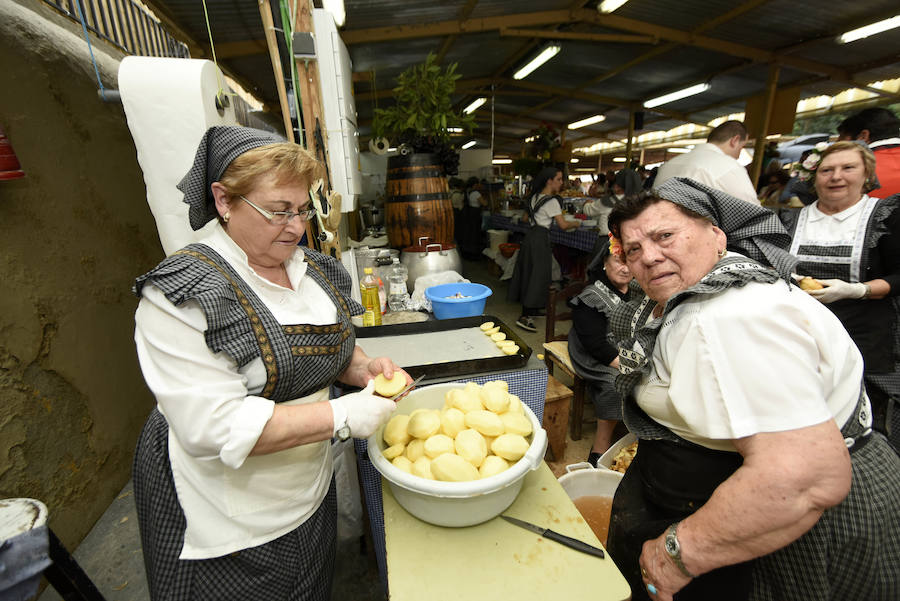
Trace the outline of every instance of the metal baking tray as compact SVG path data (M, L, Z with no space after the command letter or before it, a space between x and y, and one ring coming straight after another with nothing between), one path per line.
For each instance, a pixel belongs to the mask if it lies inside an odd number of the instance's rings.
M492 314L477 316L402 324L356 328L357 344L370 356L389 356L413 378L423 375L428 379L461 376L496 371L506 371L524 366L532 353L530 348L513 329ZM507 337L519 346L519 350L515 355L486 356L501 353L494 343L480 329L481 324L491 320ZM494 348L493 354L489 349L485 342ZM436 359L432 361L422 361L426 358Z

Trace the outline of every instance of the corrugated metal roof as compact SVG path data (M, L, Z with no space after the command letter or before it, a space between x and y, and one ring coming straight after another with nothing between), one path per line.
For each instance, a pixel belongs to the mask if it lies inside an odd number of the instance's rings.
M495 148L517 151L522 137L543 119L559 126L600 111L606 115L606 121L568 135L585 141L624 137L629 119L628 106L638 107L641 100L705 80L712 85L707 92L646 112L645 131L674 127L687 121L704 123L719 115L743 110L747 98L764 92L772 53L782 56L779 86L801 85L803 96L841 91L850 85L834 78L841 72L873 68L848 75L867 81L900 76L900 29L846 45L836 44L834 35L897 13L897 0L858 0L840 3L800 0L631 0L606 19L597 15L597 1L557 0L345 0L347 18L342 33L347 39L367 33L379 36L349 44L355 72L364 73L355 84L362 141L367 137L376 100L372 97L371 71L375 74L375 90L385 94L401 71L424 60L429 52L442 53L443 63L456 62L464 85L452 99L461 107L476 96L493 94ZM246 42L244 50L222 58L219 63L274 107L278 102L257 3L234 0L208 0L209 18L216 46ZM203 45L207 37L202 5L194 0L160 0L155 6L193 39L186 41ZM563 47L560 54L520 83L511 82L512 73L551 39L555 35ZM478 139L490 136L490 102L478 111ZM632 36L632 41L569 39L573 35ZM502 35L501 27L546 32L539 35ZM456 22L464 20L457 36L434 26ZM378 107L392 103L388 95L377 98ZM701 27L699 42L686 36ZM635 43L633 36L659 36ZM824 65L825 76L809 62ZM474 80L484 83L479 89L470 87ZM540 18L548 14L557 16L557 20Z

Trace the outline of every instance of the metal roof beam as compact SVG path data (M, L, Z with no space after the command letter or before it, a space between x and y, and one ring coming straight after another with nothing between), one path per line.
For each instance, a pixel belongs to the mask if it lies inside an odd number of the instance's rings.
M647 44L658 44L659 38L651 36L623 34L597 34L534 29L500 28L500 36L541 38L550 39L566 39L596 42L636 43Z
M458 35L453 35L446 37L437 53L437 63L442 63L446 54L458 38ZM467 0L466 4L463 7L458 14L458 19L461 21L468 19L478 1L479 0Z

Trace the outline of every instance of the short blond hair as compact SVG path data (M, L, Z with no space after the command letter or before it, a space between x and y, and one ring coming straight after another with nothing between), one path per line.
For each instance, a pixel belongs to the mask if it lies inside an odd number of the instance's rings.
M296 143L284 142L257 147L247 151L235 158L223 173L220 182L227 190L230 201L240 195L247 195L258 185L261 179L274 175L276 185L309 185L321 176L323 170L320 162L308 151Z
M853 141L837 141L829 146L822 152L818 166L820 167L825 158L831 154L838 152L855 150L859 153L863 161L866 178L862 189L866 193L874 189L874 184L876 180L875 175L876 159L871 150Z

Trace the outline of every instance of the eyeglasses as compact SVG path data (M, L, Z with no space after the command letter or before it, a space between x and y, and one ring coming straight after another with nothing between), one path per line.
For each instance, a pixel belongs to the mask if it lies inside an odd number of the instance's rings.
M282 211L269 211L264 209L250 201L242 195L237 195L244 201L256 210L274 225L286 225L295 217L299 217L300 221L305 222L316 215L316 209L313 207L296 212Z

